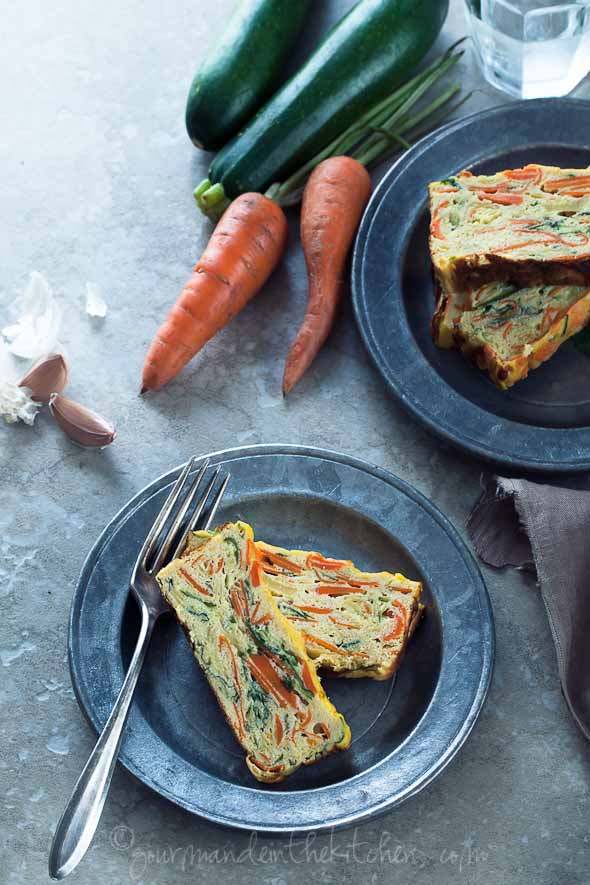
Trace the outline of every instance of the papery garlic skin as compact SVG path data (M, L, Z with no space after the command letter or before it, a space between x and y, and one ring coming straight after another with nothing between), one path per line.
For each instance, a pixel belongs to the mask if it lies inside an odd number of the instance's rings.
M22 421L27 425L32 426L38 411L42 404L33 400L30 395L30 389L18 386L15 382L0 380L0 415L6 423L10 424Z
M86 312L90 317L104 319L107 313L108 307L102 296L101 291L97 285L90 282L86 282L86 291L85 308Z
M9 342L8 347L13 354L23 359L37 359L56 348L61 321L62 311L45 277L37 271L33 271L22 298L16 300L21 312L18 320L2 329L2 334Z
M13 361L5 343L0 338L0 415L6 422L11 424L20 421L32 426L41 403L33 402L29 388L19 386L16 379L16 374Z

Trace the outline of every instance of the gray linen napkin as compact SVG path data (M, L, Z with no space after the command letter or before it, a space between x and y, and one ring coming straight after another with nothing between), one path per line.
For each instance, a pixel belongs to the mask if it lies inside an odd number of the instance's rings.
M468 519L467 529L477 553L484 562L495 567L535 568L554 639L563 693L573 717L586 738L590 741L590 492L534 483L526 480L494 477L488 484Z

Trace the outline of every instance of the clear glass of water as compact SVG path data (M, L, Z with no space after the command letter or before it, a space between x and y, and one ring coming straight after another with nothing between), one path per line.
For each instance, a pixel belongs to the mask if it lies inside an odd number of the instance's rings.
M469 25L485 78L494 86L514 96L524 99L567 95L590 70L590 0L469 0L465 0Z

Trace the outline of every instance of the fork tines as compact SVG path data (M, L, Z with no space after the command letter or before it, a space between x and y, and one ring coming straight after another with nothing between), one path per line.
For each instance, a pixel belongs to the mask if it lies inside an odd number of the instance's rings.
M204 529L210 528L230 478L230 473L226 474L215 492L215 487L222 469L217 465L204 489L200 492L209 464L209 458L202 462L191 481L191 473L198 459L193 457L186 464L179 475L168 497L156 519L146 539L139 558L149 573L156 574L169 561L179 556L186 545L189 533L200 527ZM174 512L175 512L165 537L161 540L164 527ZM169 555L173 548L173 555Z

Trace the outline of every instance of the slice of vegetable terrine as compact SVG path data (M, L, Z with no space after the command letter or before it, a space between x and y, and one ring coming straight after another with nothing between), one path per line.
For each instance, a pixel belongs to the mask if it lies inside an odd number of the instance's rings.
M590 290L572 286L543 286L520 289L503 284L495 284L487 287L486 295L474 309L463 313L458 321L457 343L465 353L472 356L481 368L487 370L491 378L500 388L505 389L527 376L529 372L551 357L562 343L590 323Z
M195 655L235 735L247 753L246 762L254 777L263 782L279 781L303 764L310 764L334 750L347 748L351 740L349 727L327 698L315 670L315 665L307 656L303 639L279 610L266 586L250 526L238 522L225 525L203 544L164 568L157 577L162 592L188 636Z
M371 677L379 680L391 677L399 665L406 647L424 608L420 603L422 584L407 579L401 574L360 572L350 561L329 559L316 552L283 549L258 541L256 545L268 587L283 614L302 633L308 655L320 666L348 677ZM210 533L196 532L189 539L188 552L208 540Z
M463 293L472 291L489 282L507 281L526 287L548 283L557 284L590 285L590 169L568 169L532 164L520 169L508 170L492 175L475 176L467 171L429 185L431 221L430 228L430 247L435 273L443 291Z

